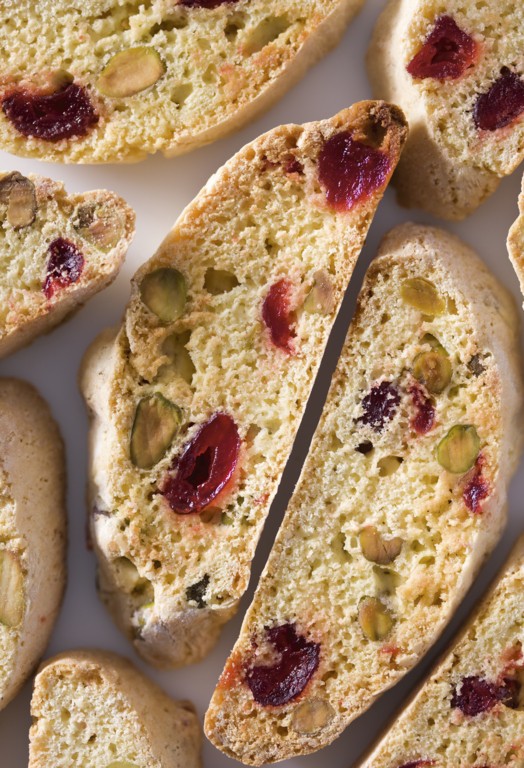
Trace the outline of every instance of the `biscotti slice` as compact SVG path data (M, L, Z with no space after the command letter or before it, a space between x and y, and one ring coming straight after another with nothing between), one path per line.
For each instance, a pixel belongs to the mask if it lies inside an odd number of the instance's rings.
M382 693L414 666L441 632L497 538L504 523L507 485L518 459L521 442L522 384L518 362L517 317L509 296L466 245L444 231L408 224L391 231L367 273L357 308L307 460L237 642L227 662L206 717L206 734L219 749L247 764L260 765L317 750L331 742Z
M41 656L48 642L60 605L66 578L65 546L66 542L65 473L63 444L58 429L45 402L29 384L15 379L0 379L0 710L9 703L24 683Z
M87 0L81 4L59 0L40 2L6 0L0 6L0 147L15 154L54 161L97 163L139 160L158 150L171 157L224 136L266 109L303 75L307 68L338 42L351 18L358 11L364 0L155 0L151 2L103 0Z
M67 195L62 183L31 174L27 177L15 171L0 173L0 224L2 236L0 247L0 357L5 356L60 322L70 313L111 282L117 275L134 232L134 213L124 201L112 192L97 190L81 194Z
M178 665L200 660L216 642L221 624L231 618L247 585L254 550L298 428L329 333L374 212L395 165L407 131L400 110L380 102L362 102L323 122L278 127L246 146L217 173L184 212L154 257L136 273L122 330L99 337L87 355L81 383L93 420L91 435L91 528L99 562L100 594L138 651L153 664Z
M519 216L511 228L509 234L507 243L509 255L518 278L521 290L524 296L524 178L523 176L522 189L519 198Z
M377 23L368 55L368 68L375 95L395 102L405 110L410 126L410 137L395 176L399 200L403 205L422 208L446 219L460 219L474 211L481 202L496 189L501 177L511 173L524 158L524 63L521 55L524 45L524 5L516 0L489 0L479 3L456 0L390 0Z
M511 768L521 768L524 764L524 659L522 650L524 642L524 538L521 538L499 578L448 653L416 694L414 698L364 762L360 764L361 768L448 768L485 768L489 766L507 766Z
M29 768L200 768L200 728L194 708L189 702L174 701L126 660L109 652L79 650L61 654L45 663L36 677L31 705L32 723L30 734Z

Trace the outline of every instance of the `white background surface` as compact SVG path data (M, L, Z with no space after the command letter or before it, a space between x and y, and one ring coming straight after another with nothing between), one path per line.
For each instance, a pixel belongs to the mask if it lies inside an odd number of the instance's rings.
M376 216L329 345L317 385L259 547L249 591L236 618L226 626L219 644L205 662L182 670L160 672L146 667L134 654L126 639L118 632L95 593L95 560L85 547L85 510L87 419L77 385L77 373L84 350L100 330L119 321L128 297L129 280L137 267L153 253L185 205L194 197L210 175L246 142L274 126L286 122L302 122L328 117L355 101L372 96L364 68L364 55L374 22L383 4L381 0L367 0L366 7L350 26L338 48L317 65L284 99L257 121L233 136L180 158L166 160L158 156L136 165L77 167L45 164L0 153L0 169L38 172L65 181L70 192L105 187L122 194L137 212L137 233L117 282L54 332L0 363L0 375L20 376L33 382L50 402L66 441L68 466L69 578L65 601L47 655L79 647L101 647L126 654L174 696L193 699L202 717L229 650L237 636L241 619L270 548L320 412L322 402L348 324L362 277L382 235L394 225L410 219L435 224L431 217L420 212L402 210L396 205L393 190L389 190ZM447 226L472 244L521 305L519 286L507 256L505 244L508 229L516 217L520 173L503 181L497 193L464 223ZM281 763L290 768L350 768L402 702L438 651L434 649L419 667L354 724L330 747L314 755ZM27 751L31 681L13 703L0 713L0 768L26 768ZM509 494L509 523L506 533L444 637L449 638L493 576L519 532L523 530L524 466L522 462ZM205 768L224 768L237 764L205 742L203 754Z

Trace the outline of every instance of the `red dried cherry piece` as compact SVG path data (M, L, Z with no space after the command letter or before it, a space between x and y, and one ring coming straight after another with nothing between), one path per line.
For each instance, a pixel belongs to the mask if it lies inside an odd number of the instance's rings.
M440 80L460 78L474 62L477 56L478 48L476 41L459 27L451 16L445 15L438 17L432 30L426 39L422 47L407 66L407 71L414 77L421 79L432 78Z
M494 131L510 124L524 112L524 80L517 74L506 67L502 67L500 76L493 84L488 91L478 97L473 112L473 116L476 127L481 130Z
M47 272L43 288L44 294L48 300L53 296L57 289L66 287L78 281L82 273L84 265L84 256L78 249L74 243L63 238L58 238L51 242L48 248L49 256L46 270Z
M412 761L399 766L399 768L420 768L423 766L429 766L434 765L434 760L419 759L419 760Z
M288 353L293 355L294 349L292 340L295 336L294 325L295 317L293 312L289 310L290 300L289 296L291 289L291 282L285 278L280 280L271 287L264 301L262 309L262 316L265 323L269 330L273 344Z
M353 139L349 132L341 132L328 139L319 154L318 163L319 179L325 190L327 201L332 208L339 211L349 211L358 203L366 199L374 192L385 184L391 167L390 159L387 154L378 149Z
M236 424L230 416L224 413L218 413L202 426L193 439L185 448L181 456L174 459L171 468L171 473L160 491L176 514L187 514L201 511L213 501L224 489L231 479L237 464L241 442Z
M73 137L81 137L86 135L91 127L97 123L99 118L94 109L86 89L73 82L53 94L43 94L25 89L15 90L3 97L2 108L7 117L18 131L24 135L52 142Z
M245 666L245 678L256 702L264 706L277 706L282 705L294 699L301 694L318 667L320 655L320 645L298 634L294 624L285 624L266 629L264 641L270 645L272 650L278 657L274 664Z
M435 419L435 408L431 399L425 393L422 387L414 384L409 389L415 409L415 413L411 419L411 426L415 432L421 435L425 434L431 430L434 425Z
M368 395L364 397L362 403L363 411L363 415L358 418L356 422L361 422L370 426L373 430L378 432L382 430L386 422L392 418L400 401L400 395L397 389L393 383L387 381L383 381L378 385L372 387Z
M500 702L509 708L517 708L519 702L520 684L517 680L506 678L499 684L490 682L477 676L464 677L454 691L451 700L451 708L458 708L466 715L472 717L490 710Z
M476 514L480 512L481 503L489 494L489 486L482 473L483 461L481 454L477 459L475 466L475 472L473 476L467 484L463 492L463 499L468 509L472 512Z

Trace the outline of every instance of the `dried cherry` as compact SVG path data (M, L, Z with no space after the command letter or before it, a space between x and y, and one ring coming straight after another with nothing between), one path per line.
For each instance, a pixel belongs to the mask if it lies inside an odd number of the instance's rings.
M303 636L297 633L295 625L289 623L270 628L266 628L264 642L269 644L278 658L273 664L259 665L251 663L245 666L245 678L256 702L263 706L277 706L285 704L299 696L305 688L318 667L320 656L320 645L313 641L309 641Z
M489 494L489 486L482 473L483 463L482 454L477 459L473 476L466 485L463 492L463 499L468 509L477 515L480 511L481 503Z
M452 695L451 708L458 708L466 715L472 717L490 710L500 702L510 708L517 708L519 702L520 684L516 679L504 678L502 683L494 683L477 676L469 676L463 678L461 682L455 689Z
M411 426L415 432L421 435L425 434L433 428L435 420L435 408L431 399L426 395L424 389L418 385L414 384L409 389L415 409L415 413L411 419Z
M524 112L524 80L517 74L506 67L502 67L500 76L492 85L489 90L478 97L473 110L473 117L476 127L481 130L494 131L510 124Z
M354 139L350 132L345 131L336 134L325 142L318 159L319 180L324 188L328 204L337 211L349 211L358 203L365 200L374 192L385 184L391 167L390 157L381 150Z
M83 137L98 122L99 118L92 104L86 89L71 81L55 93L41 93L24 88L12 91L2 98L2 107L6 116L20 133L46 141L55 142L73 137Z
M57 289L68 287L69 285L78 281L82 273L84 265L84 256L73 242L60 237L51 242L48 248L49 256L46 269L46 276L43 287L44 294L48 300L54 295Z
M386 381L382 381L381 383L372 387L370 391L362 400L363 414L356 421L370 426L373 430L378 432L382 430L386 422L392 418L400 401L400 395L397 388L392 382Z
M179 457L175 458L170 469L170 474L164 483L161 492L168 502L171 509L178 514L186 514L200 512L214 500L225 488L232 478L237 464L241 442L236 424L230 416L224 413L216 413L200 429Z
M478 51L478 46L475 40L458 26L453 18L447 15L443 15L438 17L432 30L426 39L422 47L407 66L407 71L414 77L421 79L432 78L440 80L460 78L475 61Z
M429 766L434 765L434 760L419 759L419 760L412 761L401 765L397 768L420 768L423 766Z
M271 287L264 301L262 308L262 316L264 321L270 332L271 339L273 344L289 354L293 354L294 350L292 340L295 336L294 325L295 317L293 312L289 310L290 300L291 282L285 278L280 280Z

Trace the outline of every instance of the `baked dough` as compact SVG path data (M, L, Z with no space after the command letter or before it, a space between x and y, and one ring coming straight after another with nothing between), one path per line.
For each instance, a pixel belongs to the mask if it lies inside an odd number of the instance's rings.
M521 290L524 296L524 177L523 180L522 189L519 198L519 215L510 230L507 243L509 255L518 278Z
M515 308L508 294L471 250L453 236L441 230L406 223L388 234L368 271L322 417L298 483L253 600L208 710L205 725L207 736L221 750L246 764L259 765L308 753L327 745L421 659L450 619L487 554L496 543L505 520L507 486L518 461L522 437L521 420L522 388Z
M100 595L136 648L150 662L169 666L198 661L215 645L221 625L233 616L248 582L254 550L286 462L336 314L373 215L398 158L407 131L401 112L382 102L361 102L326 121L278 127L247 145L221 169L183 213L155 256L136 273L123 327L96 340L85 358L80 382L92 415L90 489L91 529L98 559Z
M410 136L394 179L400 203L408 207L419 207L445 219L461 219L474 211L497 187L501 178L511 173L524 158L524 71L522 59L524 19L524 5L518 0L490 0L480 3L457 0L389 0L375 28L367 59L369 74L375 95L398 103L405 112L410 125Z
M66 581L66 552L65 461L61 437L47 405L33 387L26 382L14 379L0 379L0 710L11 701L27 679L46 648L60 605Z
M87 0L80 4L57 0L4 0L0 10L0 147L15 154L53 161L84 163L136 161L160 150L167 156L177 155L220 138L267 109L340 39L350 19L358 11L364 0L162 0L117 2L113 0Z
M113 281L117 275L134 232L135 215L128 205L114 193L104 190L68 195L62 183L30 173L27 177L15 171L0 173L0 357L7 355L58 324L69 314Z
M200 728L194 708L190 702L173 700L142 674L128 661L110 652L78 650L61 654L46 662L36 676L31 706L33 722L30 731L30 747L29 768L147 768L200 768Z
M360 768L416 768L426 766L504 766L518 768L524 764L524 666L522 650L524 642L524 538L521 537L497 581L479 606L445 656L365 760L359 764Z

